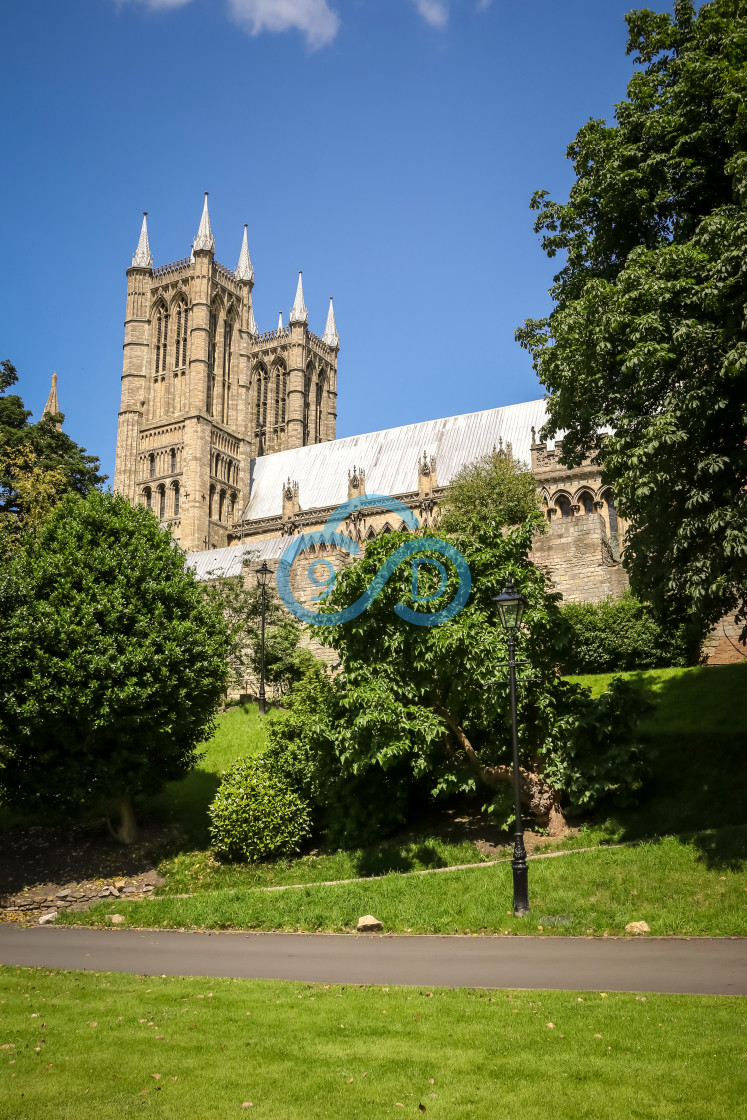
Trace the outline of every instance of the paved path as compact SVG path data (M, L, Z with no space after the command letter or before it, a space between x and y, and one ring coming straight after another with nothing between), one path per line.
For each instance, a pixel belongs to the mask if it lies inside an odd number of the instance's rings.
M531 937L408 936L218 933L26 927L0 923L0 964L188 976L221 976L351 984L398 984L427 986L610 990L710 994L747 995L747 939L696 938L591 939L572 937Z

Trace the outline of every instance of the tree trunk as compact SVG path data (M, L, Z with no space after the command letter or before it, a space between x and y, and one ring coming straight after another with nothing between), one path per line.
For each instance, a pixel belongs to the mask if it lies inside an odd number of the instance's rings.
M540 775L520 767L520 794L522 803L528 806L537 826L548 829L549 835L555 837L564 835L567 828L566 822L560 805L558 793L547 784ZM468 764L478 778L491 789L503 784L511 784L513 780L513 767L508 765L490 766L483 764L479 756L469 741L464 731L445 708L439 707L436 712L442 716L460 747Z
M136 841L138 833L133 800L130 795L125 795L120 802L120 819L119 826L115 834L117 839L122 843L126 845L132 844Z

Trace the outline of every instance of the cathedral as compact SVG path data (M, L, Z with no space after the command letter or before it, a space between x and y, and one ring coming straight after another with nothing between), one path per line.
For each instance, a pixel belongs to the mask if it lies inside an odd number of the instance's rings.
M188 555L187 562L201 580L239 574L265 561L273 569L298 534L322 530L333 511L348 499L381 493L398 499L417 515L420 525L432 525L449 481L467 464L492 452L511 456L533 470L548 529L535 537L531 556L566 602L594 601L621 594L629 584L620 558L625 527L597 467L588 461L572 471L562 464L562 441L546 442L537 438L547 417L543 399L340 438L336 436L338 333L331 299L322 334L310 331L301 273L287 323L262 333L251 308L254 277L245 225L235 269L217 263L206 197L189 257L154 268L145 216L127 279L124 351L114 487L133 503L148 506ZM312 605L320 584L312 578L315 558L338 569L352 559L321 539L309 549L310 564L294 565L293 592L301 603ZM374 536L401 528L399 519L389 511L364 504L339 527L363 548ZM743 659L746 650L733 619L724 618L706 640L705 655L711 664ZM45 413L58 410L55 374Z
M232 270L216 261L207 196L189 257L154 268L145 216L127 279L123 369L114 486L132 501L150 507L189 555L189 563L201 578L239 573L248 561L275 565L296 534L322 529L331 512L348 498L377 493L397 497L416 513L421 525L432 524L446 485L464 465L494 450L529 464L535 474L550 530L537 538L533 555L568 601L594 600L621 592L628 583L620 558L621 527L612 495L591 463L570 471L559 463L560 443L547 444L536 438L547 416L543 399L336 439L337 366L340 343L331 300L322 334L310 331L301 274L287 324L260 332L252 309L253 272L245 226L236 267ZM390 511L363 507L342 528L363 546L377 534L401 527ZM305 602L318 589L308 581L295 592ZM349 559L331 552L327 558L337 565Z

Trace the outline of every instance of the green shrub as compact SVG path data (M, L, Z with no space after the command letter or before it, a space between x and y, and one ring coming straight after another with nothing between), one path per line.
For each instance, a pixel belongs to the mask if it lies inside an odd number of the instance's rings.
M263 756L257 758L239 760L224 774L216 796L209 809L211 839L215 850L231 859L257 860L270 856L283 856L298 850L302 840L310 833L311 819L308 803L266 767Z
M650 607L627 592L618 599L608 598L596 603L570 603L562 606L562 614L570 630L569 644L561 667L564 673L595 673L684 666L697 662L699 650L698 637L684 624L665 627L654 616Z

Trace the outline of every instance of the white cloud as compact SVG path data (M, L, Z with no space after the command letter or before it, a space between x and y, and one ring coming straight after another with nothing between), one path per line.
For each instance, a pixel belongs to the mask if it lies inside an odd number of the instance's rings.
M339 15L329 7L327 0L229 0L229 7L235 21L246 28L253 35L258 35L265 31L278 32L295 29L303 32L310 48L317 49L331 42L336 36L340 23Z
M436 28L444 28L448 20L448 0L412 0L416 8L419 13L427 23Z

